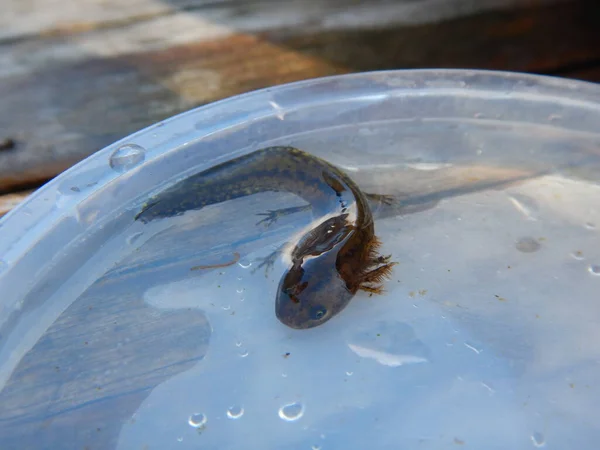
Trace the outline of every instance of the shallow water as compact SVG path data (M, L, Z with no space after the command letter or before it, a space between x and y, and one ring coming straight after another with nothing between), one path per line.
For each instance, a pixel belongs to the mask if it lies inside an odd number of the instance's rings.
M280 260L268 274L257 263L312 218L308 212L285 217L269 228L256 225L261 211L300 204L292 195L264 193L147 225L132 222L134 208L113 220L98 237L85 236L78 250L91 258L74 272L49 268L47 278L61 281L60 289L44 291L39 285L6 336L12 355L2 361L6 384L0 395L0 448L37 442L68 448L164 449L204 449L455 448L462 445L488 449L571 448L595 448L600 432L595 418L599 402L600 306L597 297L600 280L600 190L594 154L562 151L558 143L578 143L578 134L541 136L536 146L517 145L527 134L520 128L492 132L487 125L463 130L443 123L429 133L403 128L394 135L387 124L366 126L349 141L346 129L296 137L293 143L343 166L367 190L406 196L406 206L376 220L376 231L383 243L382 254L391 253L398 263L382 297L360 293L342 313L319 328L297 331L285 327L274 318L274 294L284 267ZM392 136L368 153L363 150L372 134ZM501 183L488 190L477 186L486 179ZM505 180L528 173L529 179L501 184ZM442 141L458 151L446 152ZM339 146L329 147L337 135Z

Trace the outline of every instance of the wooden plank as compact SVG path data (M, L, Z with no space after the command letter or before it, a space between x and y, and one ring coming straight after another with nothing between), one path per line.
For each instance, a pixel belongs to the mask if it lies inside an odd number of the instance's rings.
M516 11L493 12L432 25L390 27L378 30L326 31L306 35L306 29L285 27L263 33L261 37L233 33L231 29L205 20L202 15L183 12L132 23L112 29L103 28L71 35L55 35L39 39L28 39L0 47L0 95L4 100L0 114L0 139L13 138L17 148L0 153L0 193L29 187L48 179L100 148L141 128L198 105L251 90L297 80L358 70L415 67L471 67L540 72L551 71L561 66L599 58L598 23L593 18L598 6L597 2L581 0Z
M195 106L247 91L296 80L344 72L343 68L314 57L303 55L248 35L234 35L227 38L203 43L171 47L164 50L106 58L87 59L81 62L46 67L43 72L34 72L27 76L19 75L5 77L0 85L0 93L4 107L0 113L0 130L16 142L16 147L10 151L0 153L0 191L6 191L48 179L93 152L137 130Z
M116 296L110 300L101 294L102 288L92 288L82 300L74 303L69 309L44 335L36 345L36 351L28 353L21 361L17 376L0 391L0 449L28 448L99 449L114 448L123 423L131 418L139 405L155 386L194 366L205 355L210 332L204 315L199 310L158 311L144 303L139 294L122 285ZM38 351L45 355L40 360Z
M31 191L27 191L9 194L4 195L0 195L0 218L28 197L33 191L29 190Z
M591 61L559 68L558 70L551 72L552 75L577 79L587 81L596 82L600 82L600 60L595 61Z
M8 0L3 3L3 11L0 17L0 41L10 42L34 37L40 35L72 34L99 28L113 28L175 14L183 11L240 32L265 30L284 27L302 28L305 32L326 29L368 28L398 24L430 23L490 10L514 8L554 3L567 0L480 0L476 2L468 0L400 0L393 2L386 0L373 0L365 4L350 0L333 0L326 2L319 0L291 0L284 2L271 1L223 0L133 0L126 2L115 0L83 0L76 2L66 2L59 0L33 0L25 3L19 0Z
M600 61L600 3L594 0L587 0L542 7L484 13L435 24L367 30L357 33L353 31L326 31L303 36L292 30L280 30L268 34L270 40L290 48L337 63L356 71L382 69L416 68L431 67L492 69L544 73L556 71L561 67L588 61Z

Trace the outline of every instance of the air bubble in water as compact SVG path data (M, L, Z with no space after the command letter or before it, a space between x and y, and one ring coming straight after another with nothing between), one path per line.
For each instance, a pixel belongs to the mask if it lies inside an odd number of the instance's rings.
M247 260L240 260L238 263L238 264L241 268L246 269L250 268L252 266L252 262Z
M472 344L468 343L469 342L464 342L464 346L471 350L477 354L480 354L483 350L478 348Z
M236 405L228 408L227 412L227 416L231 419L238 419L242 417L244 413L244 409L240 406Z
M189 425L195 428L200 428L204 426L207 422L207 418L204 414L200 413L196 413L191 415L188 419L188 421Z
M532 198L526 195L521 194L517 193L513 193L508 196L509 199L517 211L521 213L525 217L530 220L537 220L539 213L539 206L537 202Z
M135 144L125 144L113 152L109 159L109 164L111 168L119 172L124 172L131 169L144 161L145 157L145 151L143 147Z
M599 265L593 264L595 265L590 265L588 268L589 273L595 276L600 276L600 265Z
M521 252L526 253L532 253L537 251L541 248L541 244L535 239L531 237L523 237L518 240L515 245L516 249Z
M141 232L137 232L128 237L127 240L126 239L128 245L132 246L136 245L135 244L141 236L145 233Z
M280 418L286 421L290 422L295 421L299 419L303 416L304 412L304 406L298 402L287 404L281 407L278 413Z
M537 432L534 432L530 437L532 442L534 446L540 448L540 447L544 447L546 443L544 437L541 433Z

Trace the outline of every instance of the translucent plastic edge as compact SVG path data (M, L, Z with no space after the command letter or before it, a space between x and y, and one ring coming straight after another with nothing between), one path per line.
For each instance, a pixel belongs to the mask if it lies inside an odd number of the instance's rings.
M141 145L146 151L146 162L162 156L172 149L235 125L262 117L276 114L273 103L276 99L277 108L288 111L300 107L308 107L325 102L317 94L301 95L303 91L329 87L335 83L335 90L323 89L327 94L326 102L347 100L350 94L366 94L397 95L406 91L413 95L435 95L454 90L480 95L511 97L548 102L553 100L579 107L596 109L600 108L600 85L583 81L555 77L500 71L446 69L421 69L415 70L375 71L310 79L253 91L218 101L184 112L142 129L96 152L68 169L32 194L26 200L0 219L0 266L3 258L8 258L8 263L15 261L26 248L22 245L14 245L25 239L33 244L39 240L52 224L61 218L64 211L73 209L84 197L75 196L58 208L51 202L43 201L43 197L52 198L60 194L57 188L91 167L106 167L105 177L85 193L90 196L121 176L109 167L109 159L113 152L123 145L130 143ZM160 128L170 131L161 141L149 137ZM223 126L214 118L237 117L241 119ZM10 247L21 249L9 255ZM36 215L24 214L35 209ZM204 120L206 126L197 127Z

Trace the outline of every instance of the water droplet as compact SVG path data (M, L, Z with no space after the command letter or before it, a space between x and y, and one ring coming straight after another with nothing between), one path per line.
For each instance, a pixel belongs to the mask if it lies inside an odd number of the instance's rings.
M135 144L125 144L112 153L109 159L109 164L111 168L119 172L124 172L136 166L145 160L145 151L143 147Z
M347 371L346 374L348 376L352 376L353 374L353 372L351 371Z
M599 265L593 264L595 265L590 265L588 268L589 273L595 276L600 276L600 265Z
M319 445L312 445L311 448L311 450L322 450L322 447Z
M585 222L585 228L592 230L593 230L597 227L596 226L595 224L591 222L587 222L586 224Z
M285 112L283 108L277 103L274 101L269 101L270 106L274 109L276 117L280 120L284 120L285 116Z
M483 382L481 382L481 386L488 390L490 394L494 394L496 390L489 385Z
M579 250L572 252L571 255L574 259L579 260L583 260L584 258L583 252Z
M188 420L189 425L195 428L200 428L204 426L207 422L207 418L204 414L200 413L195 413L190 416Z
M466 347L471 350L477 354L479 354L483 351L482 350L477 348L471 344L467 342L464 343L465 347Z
M178 442L182 442L183 441L183 437L178 437L177 440Z
M236 289L236 292L241 294L242 293L244 292L244 288L238 288L240 289Z
M534 446L539 448L545 446L546 443L543 434L538 432L534 432L530 437L532 442Z
M137 232L128 237L126 241L129 246L134 246L135 244L138 240L144 233L142 232Z
M288 374L284 372L281 374L283 378L287 378L288 375L286 375Z
M537 202L532 198L526 195L515 193L508 196L509 199L517 211L530 220L536 220L539 212L539 206Z
M303 416L304 412L304 406L298 402L287 404L281 407L278 413L280 418L286 421L295 421L299 419Z
M518 240L515 245L516 249L521 252L526 253L532 253L537 251L541 248L541 244L535 239L531 237L523 237Z
M241 347L242 343L241 341L236 341L235 343L236 347Z
M222 307L223 310L227 310L226 311L231 309L231 306L230 305L226 305Z
M238 264L241 268L246 269L250 268L252 266L252 262L246 260L242 260L238 262Z
M232 419L238 419L242 417L244 413L244 411L243 407L237 405L235 406L231 406L227 411L227 416Z
M248 350L244 349L242 349L239 354L240 356L240 357L244 358L248 356L249 354Z

